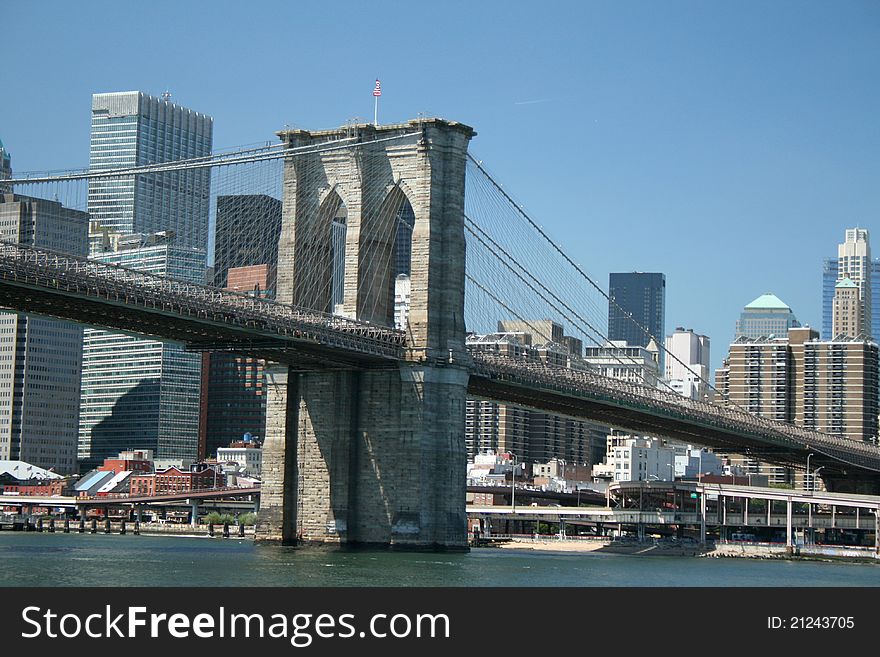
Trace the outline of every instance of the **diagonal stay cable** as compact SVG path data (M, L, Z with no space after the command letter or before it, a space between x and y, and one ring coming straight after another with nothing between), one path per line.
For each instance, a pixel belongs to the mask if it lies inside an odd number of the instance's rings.
M628 313L607 293L549 237L545 231L528 215L492 177L475 157L469 153L468 158L491 183L496 189L516 210L548 244L592 286L607 300L630 318L633 323L646 335L654 341L660 349L681 365L690 370L687 364L666 349L665 344L655 336L651 334L649 330L634 319L631 313ZM714 386L694 373L697 379L713 390L717 391Z

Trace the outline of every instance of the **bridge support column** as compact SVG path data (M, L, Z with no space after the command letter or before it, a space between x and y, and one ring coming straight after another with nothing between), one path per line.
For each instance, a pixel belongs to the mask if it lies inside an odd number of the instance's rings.
M813 515L812 513L813 505L810 501L807 506L808 506L808 530L810 538L809 544L815 544L815 531L813 527ZM805 531L805 538L807 534ZM806 537L805 540L806 543Z
M469 360L465 346L464 304L465 282L464 200L468 142L474 133L470 126L438 119L421 119L404 126L355 126L352 149L291 158L285 164L282 226L279 240L276 300L324 312L333 310L330 281L335 266L329 250L333 217L344 203L346 215L342 305L346 316L381 326L394 325L395 215L408 203L414 218L411 237L411 296L402 361L369 360L348 369L310 371L296 375L270 368L259 539L430 549L467 549L464 422ZM332 132L289 130L278 134L288 147L317 146L352 136L349 129Z
M404 364L393 370L302 375L299 433L302 486L298 534L306 541L437 549L466 549L465 481L466 457L463 434L467 372L457 369Z
M272 364L266 367L267 393L267 419L264 439L262 471L263 478L260 495L260 506L255 529L255 540L287 544L294 544L296 536L296 513L297 495L299 488L297 465L297 425L299 401L299 374L289 372L287 365Z
M874 509L875 523L874 522L875 540L875 554L880 555L880 505Z
M705 491L700 491L700 544L706 544L706 516L707 512L706 497Z
M463 438L467 371L457 368L403 363L393 369L276 375L269 385L264 473L258 540L270 540L386 546L432 549L467 549L465 498L466 451ZM297 390L292 394L284 378L298 376Z
M192 527L196 527L199 523L199 500L195 499L190 500L191 508L191 521L190 523Z
M786 544L788 548L793 548L794 545L792 537L792 532L793 528L792 521L792 501L790 497L786 501Z

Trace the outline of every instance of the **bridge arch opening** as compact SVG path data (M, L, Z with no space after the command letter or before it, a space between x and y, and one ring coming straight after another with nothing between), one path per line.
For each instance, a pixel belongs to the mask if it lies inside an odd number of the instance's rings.
M303 221L298 224L296 280L294 304L326 313L344 314L346 245L348 230L348 208L338 191L334 188L325 197L310 221Z
M345 279L346 247L348 210L345 204L340 198L330 224L330 258L331 262L330 285L330 312L337 315L344 315Z
M395 216L395 232L393 256L394 312L394 327L401 330L407 330L409 323L409 312L411 293L412 254L415 214L411 204L405 194L401 194L401 202Z
M415 215L411 201L398 183L388 191L375 214L367 219L368 223L362 227L360 257L361 274L359 283L361 288L358 318L405 330L408 324L410 299L413 241Z

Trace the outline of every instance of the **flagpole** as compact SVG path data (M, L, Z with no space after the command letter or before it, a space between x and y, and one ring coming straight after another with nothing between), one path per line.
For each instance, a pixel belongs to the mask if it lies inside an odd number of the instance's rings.
M374 106L374 126L378 128L378 100L381 95L381 91L380 82L377 77L373 93L375 103Z

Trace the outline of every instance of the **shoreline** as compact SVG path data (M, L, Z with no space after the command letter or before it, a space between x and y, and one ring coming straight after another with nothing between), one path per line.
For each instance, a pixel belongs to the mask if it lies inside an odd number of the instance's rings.
M255 531L254 526L245 526L244 536L239 535L239 529L237 525L229 525L229 536L223 536L223 525L214 525L214 535L210 534L208 525L201 524L195 527L181 524L140 524L136 533L133 522L126 522L126 532L122 534L120 522L113 522L109 532L105 530L103 524L99 524L93 533L88 525L84 531L80 532L78 526L71 525L69 531L65 532L62 527L56 526L55 531L50 531L47 526L41 531L32 528L26 531L21 529L6 529L1 533L30 534L36 533L55 534L107 535L156 536L230 539L245 540L253 540Z
M660 541L615 541L610 539L594 538L585 539L541 537L504 537L495 539L483 539L478 543L469 543L470 549L488 549L517 550L525 552L567 554L588 554L593 553L637 556L688 557L723 559L742 559L837 563L873 564L880 565L880 554L872 548L849 546L812 545L787 547L781 544L755 543L709 543L702 547L696 542L675 543ZM210 536L207 526L141 525L139 535L155 537L195 538L254 542L254 527L246 527L245 536L239 536L237 531L231 531L228 537L223 536L222 529ZM82 535L121 536L117 526L109 534L102 529L93 534L88 530ZM37 533L80 534L71 527L71 531L40 532L32 531L20 533ZM131 531L126 531L126 535L138 535Z
M624 542L608 540L510 538L502 542L474 547L483 547L541 552L567 553L602 553L641 556L688 556L706 558L737 558L772 560L806 561L836 563L843 562L880 565L880 555L871 548L862 548L847 546L797 546L790 548L784 545L733 543L711 543L703 548L694 542L680 545L649 542Z

